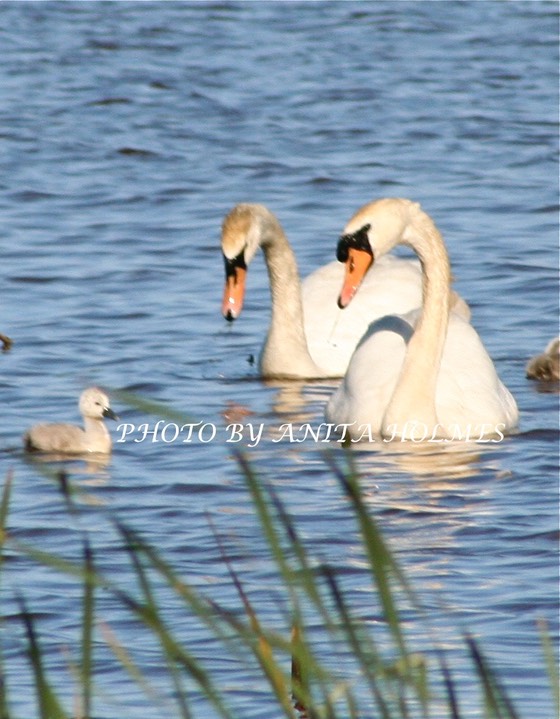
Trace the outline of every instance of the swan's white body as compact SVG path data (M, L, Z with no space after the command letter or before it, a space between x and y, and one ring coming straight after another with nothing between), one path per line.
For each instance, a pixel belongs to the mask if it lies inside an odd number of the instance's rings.
M24 436L24 445L28 451L39 451L57 454L66 454L109 453L112 447L111 437L104 423L104 418L116 419L117 417L111 409L107 395L98 388L94 387L84 390L80 397L79 408L84 420L84 428L74 425L62 423L39 424L28 430Z
M222 248L226 263L226 285L222 310L227 319L233 320L240 314L243 299L246 269L259 247L263 249L270 280L272 307L270 326L259 359L261 374L266 377L297 378L340 377L344 375L355 347L373 319L391 312L403 313L419 306L422 298L421 271L417 262L388 256L381 259L369 272L354 302L344 310L338 309L337 300L344 273L343 264L334 261L316 270L301 283L294 254L277 218L264 205L242 204L235 207L224 220L222 232ZM468 308L462 303L468 317Z
M328 422L348 426L347 433L354 438L368 438L372 436L418 440L444 439L475 440L490 436L499 438L516 427L519 413L514 398L500 380L492 362L474 328L458 313L450 310L451 301L449 292L450 270L444 243L434 224L418 205L407 200L390 199L379 201L365 207L350 222L347 229L369 225L368 234L374 258L401 242L411 246L420 257L424 278L423 307L401 316L390 315L373 323L354 353L343 381L328 403L326 415Z
M388 316L372 324L371 330L355 353L342 383L328 403L326 415L329 422L353 425L347 430L350 436L368 439L369 435L388 438L398 437L416 440L446 438L477 440L490 434L498 438L512 429L517 424L517 408L513 397L498 378L492 362L473 326L454 312L450 315L446 341L444 345L435 392L436 421L420 412L403 413L387 417L387 411L399 380L407 349L407 344L417 325L420 312L414 311L402 316Z

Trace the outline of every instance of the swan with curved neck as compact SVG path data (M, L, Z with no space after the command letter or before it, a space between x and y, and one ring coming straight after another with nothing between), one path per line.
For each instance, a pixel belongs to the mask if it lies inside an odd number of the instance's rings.
M272 314L268 334L260 356L260 366L262 375L272 377L302 377L307 378L324 376L325 371L316 364L309 352L305 335L300 281L295 257L277 218L262 205L237 205L224 220L222 231L222 247L225 261L226 281L221 313L231 322L238 317L242 309L245 289L245 279L247 268L259 247L263 249L269 276L272 300Z
M354 424L349 430L350 436L364 436L358 426L369 425L372 433L386 437L418 439L420 434L430 438L476 439L483 436L504 434L517 426L518 412L515 401L498 377L492 362L476 332L459 312L451 311L452 297L450 291L451 271L445 244L433 221L417 204L405 199L387 198L372 203L359 210L346 227L339 243L338 257L347 261L346 275L339 298L340 305L349 304L355 294L357 298L367 262L355 261L355 254L368 254L374 267L378 258L398 244L408 245L419 256L423 280L422 308L400 316L390 315L372 325L354 353L343 381L329 402L326 413L329 422Z
M344 267L337 261L326 264L311 274L301 284L295 257L281 225L275 215L263 205L243 203L234 207L224 220L222 228L222 250L225 262L226 279L222 307L223 316L231 322L240 316L243 304L247 269L259 247L263 250L271 289L272 309L269 330L260 357L261 374L266 377L294 378L341 377L345 372L355 347L372 320L392 312L406 312L420 305L422 294L421 272L416 262L390 257L381 258L368 273L354 302L342 312L337 306L337 299L344 273Z

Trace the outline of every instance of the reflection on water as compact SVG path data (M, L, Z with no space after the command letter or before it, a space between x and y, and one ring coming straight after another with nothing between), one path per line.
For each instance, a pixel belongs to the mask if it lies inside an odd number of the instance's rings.
M323 380L319 380L311 382L306 382L295 380L286 381L274 380L267 380L263 382L266 387L275 389L272 399L272 408L275 413L286 422L295 425L301 425L312 422L317 422L317 406L323 407L332 392L337 385L335 381L330 382ZM325 422L323 418L319 416L319 423Z
M415 478L424 478L434 481L434 485L441 488L441 481L466 478L479 474L481 457L484 453L483 445L473 442L450 442L436 447L433 443L425 442L404 442L397 441L385 443L381 441L375 445L375 450L379 455L379 460L387 467L399 472L403 472ZM359 452L359 446L353 445L354 452ZM368 459L364 459L362 463L367 464Z
M70 509L76 500L81 504L93 506L101 506L106 505L106 501L98 494L88 490L94 490L108 485L111 480L110 466L111 458L105 455L89 455L68 457L68 455L49 453L26 453L25 462L34 469L36 473L53 482L54 486L58 487L61 495L66 501Z
M75 454L70 457L68 454L43 452L34 452L26 454L29 463L44 464L49 466L54 463L63 463L64 467L60 471L65 471L77 475L81 474L97 476L105 481L109 479L110 474L106 471L111 463L111 456L104 454L95 455L84 453L83 455Z
M560 382L550 381L538 381L534 383L535 390L540 393L551 394L557 395L560 394Z
M346 442L334 425L327 423L323 416L324 407L336 386L336 382L328 383L324 381L309 383L294 381L286 382L266 380L266 386L276 389L271 402L278 424L270 428L269 434L273 442L313 442L318 445L333 446L340 444L350 447L358 459L358 465L366 466L372 462L385 468L419 477L428 477L439 483L440 479L466 478L478 474L480 469L478 464L489 442L471 442L461 441L439 442L388 441L379 437L372 442Z

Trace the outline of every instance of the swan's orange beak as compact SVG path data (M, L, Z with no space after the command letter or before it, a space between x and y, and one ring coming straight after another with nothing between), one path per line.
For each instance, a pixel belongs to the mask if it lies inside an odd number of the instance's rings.
M234 266L227 272L222 304L222 313L225 319L229 321L234 321L240 314L243 306L247 269L239 266Z
M338 299L338 306L342 309L348 305L354 296L360 285L365 275L373 263L374 259L372 254L368 251L354 248L348 248L348 255L345 264L345 275L342 289Z

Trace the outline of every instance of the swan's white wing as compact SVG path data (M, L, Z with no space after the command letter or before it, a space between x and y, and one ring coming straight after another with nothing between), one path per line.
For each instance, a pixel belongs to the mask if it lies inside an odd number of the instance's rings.
M475 329L461 316L451 313L436 389L436 412L439 423L448 436L458 439L477 439L481 436L512 430L517 424L518 412L514 398L500 380L494 366ZM343 381L328 403L326 415L329 422L361 425L370 424L373 435L381 433L383 419L398 380L406 349L406 344L418 318L418 310L403 317L387 316L372 324L366 336L355 351ZM426 428L426 437L430 437L433 428ZM401 421L403 425L411 418L403 417Z
M406 343L413 330L413 326L403 318L396 316L385 316L372 324L354 353L342 382L329 401L326 410L326 417L329 422L340 424L354 424L352 436L362 435L361 425L369 425L373 434L380 434L384 414L397 382L406 351Z
M436 390L436 409L439 422L445 426L458 425L463 434L471 434L472 438L476 438L477 434L492 434L492 428L508 431L516 426L518 418L517 406L511 394L500 380L494 365L475 329L468 323L455 315L451 315ZM449 435L454 433L448 430Z

